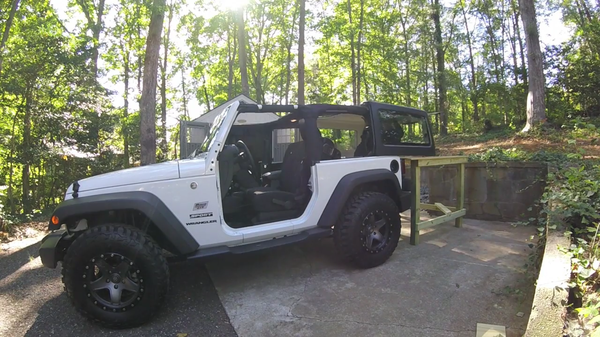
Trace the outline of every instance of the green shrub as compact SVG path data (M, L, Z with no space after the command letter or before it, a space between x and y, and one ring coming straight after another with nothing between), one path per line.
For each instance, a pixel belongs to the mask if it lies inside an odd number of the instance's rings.
M551 209L546 209L547 214L552 216L550 219L558 219L565 222L573 228L584 228L595 222L600 221L600 166L595 165L589 166L582 165L578 167L571 167L565 168L554 173L550 173L548 177L548 187L546 192L543 197L542 202L547 205L552 205Z
M549 228L555 228L564 224L568 226L565 234L571 237L571 245L562 249L571 259L571 277L570 286L581 307L573 309L579 316L581 322L596 333L600 333L600 317L599 313L600 301L597 292L600 285L600 252L599 248L600 238L600 166L583 164L577 167L570 167L562 169L553 174L549 174L547 188L541 201L544 206L543 213L547 215Z
M499 147L493 147L483 152L469 155L469 161L474 162L499 162L522 161L540 162L547 163L552 166L560 168L575 163L582 161L582 154L567 154L560 152L550 152L543 150L531 153L526 151L514 148L510 149L503 149Z

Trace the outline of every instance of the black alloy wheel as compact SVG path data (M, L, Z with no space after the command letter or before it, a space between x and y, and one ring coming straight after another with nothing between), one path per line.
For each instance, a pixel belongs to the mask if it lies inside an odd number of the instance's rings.
M94 321L110 328L130 328L144 324L157 314L166 297L169 281L169 269L161 248L147 234L132 226L120 224L108 224L90 228L78 237L68 249L63 264L62 275L67 295L77 311Z

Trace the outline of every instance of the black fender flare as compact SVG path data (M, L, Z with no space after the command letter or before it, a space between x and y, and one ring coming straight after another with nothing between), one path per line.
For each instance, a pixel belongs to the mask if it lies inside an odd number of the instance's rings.
M74 218L84 218L86 214L115 210L124 210L129 209L136 210L144 214L156 225L157 229L161 232L166 243L173 252L180 255L192 253L198 249L199 244L190 234L166 205L155 195L151 193L143 191L132 191L103 194L76 198L63 201L54 211L52 215L58 217L59 221L58 225L54 225L50 220L49 229L53 230L59 229L61 225Z
M347 202L355 191L357 187L366 183L373 183L384 182L391 193L391 196L398 206L401 213L410 207L410 191L403 191L395 174L389 170L385 169L373 169L369 170L351 173L346 175L340 180L330 198L317 224L318 227L327 228L333 226L337 220Z

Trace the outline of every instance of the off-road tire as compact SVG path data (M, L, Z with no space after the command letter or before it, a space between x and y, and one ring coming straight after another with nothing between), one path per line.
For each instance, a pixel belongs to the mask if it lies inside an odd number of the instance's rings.
M390 197L384 194L375 192L360 192L351 198L347 203L334 227L334 241L337 249L340 254L352 263L361 268L370 268L378 266L384 263L392 255L396 248L400 239L401 223L398 207ZM365 232L368 225L365 224L369 215L374 213L378 214L382 219L385 218L388 227L390 231L383 241L381 241L386 243L377 249L367 249L365 242Z
M62 278L67 295L76 310L88 318L100 324L113 329L131 328L142 325L156 315L165 299L169 282L169 271L167 263L159 246L147 235L133 226L118 224L108 224L94 227L80 235L68 249L63 263ZM104 258L104 254L110 254L105 258L110 259L119 258L123 263L124 268L129 265L137 270L128 269L123 274L131 276L135 275L137 283L131 281L129 284L137 285L137 291L127 292L132 301L121 309L117 306L103 305L102 299L98 298L99 291L91 292L92 288L96 287L90 280L96 272L90 270L90 266L95 270L100 270L96 263L99 256ZM115 285L126 284L132 278L116 278ZM110 293L112 303L112 291L107 289ZM117 269L121 264L115 263ZM109 284L108 277L105 282ZM108 263L103 266L112 265Z

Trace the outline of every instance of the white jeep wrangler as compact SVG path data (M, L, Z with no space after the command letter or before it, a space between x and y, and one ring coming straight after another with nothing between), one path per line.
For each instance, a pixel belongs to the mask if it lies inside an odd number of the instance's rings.
M41 260L45 267L55 268L61 260L63 280L68 297L79 312L108 327L123 328L141 325L156 314L167 294L169 279L168 255L174 259L193 259L228 253L238 254L296 242L309 238L332 236L340 253L360 268L370 268L382 264L392 255L399 241L401 225L399 213L410 208L410 181L403 178L402 155L434 155L435 151L427 113L415 109L372 102L356 106L328 105L284 106L248 104L236 102L225 108L215 119L204 141L190 158L118 171L76 181L69 187L64 200L54 211L49 224L50 234L45 237L40 249ZM245 125L245 114L268 113L275 117L271 122Z

